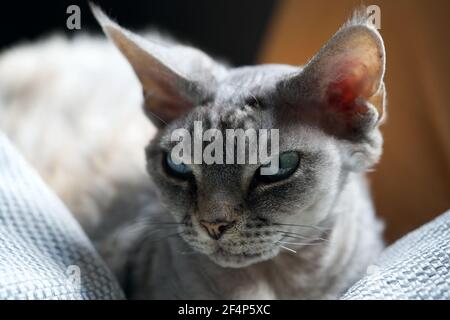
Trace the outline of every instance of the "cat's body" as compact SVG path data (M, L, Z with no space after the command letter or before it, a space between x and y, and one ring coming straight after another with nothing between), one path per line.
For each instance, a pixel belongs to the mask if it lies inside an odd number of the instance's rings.
M122 190L141 182L150 183L146 177L144 148L155 132L151 123L146 120L140 107L142 100L139 84L126 62L117 50L104 38L83 35L70 40L58 34L35 43L21 45L6 51L0 57L0 130L6 133L28 160L89 231L99 224L101 213L107 211Z
M357 99L358 113L340 116L331 122L334 111L326 109L327 117L322 120L315 109L305 105L322 85L313 74L327 70L328 51L340 53L341 48L335 46L338 41L357 41L359 31L369 53L378 41L375 34L356 28L348 36L342 31L317 60L304 70L289 66L266 66L230 70L189 48L178 47L170 53L170 47L134 46L143 42L113 24L96 12L105 30L129 59L145 90L153 88L151 100L145 95L146 112L160 129L147 149L147 168L155 184L150 183L145 173L144 147L154 135L155 129L146 122L139 107L142 102L139 84L124 59L103 40L88 37L71 41L55 38L34 46L18 48L0 57L0 128L7 133L50 185L63 199L96 241L108 264L118 276L128 295L133 298L268 298L336 298L365 272L382 248L380 223L376 220L363 171L375 164L381 153L381 137L377 127L384 105L384 87L380 79L371 88L356 86L371 104L366 110ZM299 168L290 178L272 185L256 186L254 191L236 192L244 185L251 185L245 173L248 168L193 166L197 185L193 192L187 184L172 178L161 166L161 150L167 150L167 134L177 127L190 128L193 119L202 119L211 127L231 127L280 128L281 151L299 150L301 157ZM202 220L213 214L220 219L233 217L239 220L219 239L211 239L202 227ZM368 66L371 81L382 78L384 70L384 49L381 44L382 69L372 60ZM258 96L265 108L257 109L247 104L248 93ZM190 114L172 119L174 114L166 111L172 107L178 112L189 105ZM298 102L302 108L299 119L289 109ZM266 114L274 105L282 110L281 115ZM177 64L177 60L184 60L175 73L166 65ZM139 51L143 48L155 50L150 57ZM303 89L304 96L290 89L297 86ZM181 75L191 74L196 81L185 80ZM205 78L213 93L201 86ZM257 121L240 121L247 116ZM191 56L197 63L188 64ZM166 92L172 82L177 85ZM343 107L354 108L353 102ZM142 69L151 66L149 73ZM311 80L305 83L303 75Z

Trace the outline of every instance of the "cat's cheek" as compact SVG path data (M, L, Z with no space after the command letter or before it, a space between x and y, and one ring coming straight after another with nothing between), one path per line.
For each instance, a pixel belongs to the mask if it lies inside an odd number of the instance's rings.
M152 173L151 177L153 181L158 187L158 191L159 197L162 203L169 213L178 221L182 221L185 217L190 215L192 210L192 197L191 192L188 188L184 187L184 188L176 184L169 182L167 178L163 177L162 174L156 174Z

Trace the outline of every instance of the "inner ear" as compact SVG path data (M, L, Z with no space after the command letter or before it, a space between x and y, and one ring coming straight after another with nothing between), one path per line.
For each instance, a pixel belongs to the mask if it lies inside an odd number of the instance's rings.
M374 79L369 73L367 65L356 60L349 60L340 65L338 64L336 68L336 73L326 85L324 95L325 103L337 109L335 111L347 112L358 106L357 101L359 97L368 99L374 92Z
M322 90L319 94L319 99L331 108L334 108L336 112L351 112L362 113L367 111L367 106L365 102L369 100L380 91L384 68L384 57L382 53L378 52L377 47L369 43L353 43L349 45L358 45L355 49L349 48L343 52L337 53L335 57L330 57L331 61L325 61L321 62L320 71ZM378 112L382 115L383 110L375 106Z
M314 119L328 131L339 136L349 138L363 134L376 126L383 115L384 107L384 88L383 81L385 62L384 46L381 37L376 30L361 21L360 24L345 26L327 43L302 71L286 80L281 84L284 95L288 100L290 104L297 108L297 112L314 112ZM312 106L309 111L304 105Z

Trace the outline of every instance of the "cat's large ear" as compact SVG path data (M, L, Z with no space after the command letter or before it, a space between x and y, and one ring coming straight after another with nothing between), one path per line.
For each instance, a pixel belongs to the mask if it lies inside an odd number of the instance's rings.
M286 101L295 108L304 108L305 112L310 112L309 117L320 124L326 131L343 138L354 140L362 137L378 125L384 114L385 94L383 79L385 68L385 52L382 38L376 29L371 25L363 14L359 14L343 26L307 65L304 69L282 81L279 87Z
M96 6L90 3L92 11L106 34L114 43L127 59L134 70L143 87L144 101L144 108L146 113L156 126L161 127L184 114L200 103L208 98L216 82L216 78L224 71L222 66L216 65L212 59L202 52L193 48L174 44L158 43L143 38L121 27L110 19Z

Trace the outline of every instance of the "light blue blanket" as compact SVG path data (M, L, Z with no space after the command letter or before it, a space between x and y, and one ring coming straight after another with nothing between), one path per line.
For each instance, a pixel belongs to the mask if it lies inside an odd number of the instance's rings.
M404 237L386 249L382 254L375 265L368 267L368 275L357 283L344 295L343 299L440 299L450 300L450 210L439 217Z
M0 134L0 299L119 299L124 297L118 285L77 223L61 202L50 190L10 144L4 135Z

